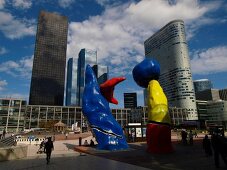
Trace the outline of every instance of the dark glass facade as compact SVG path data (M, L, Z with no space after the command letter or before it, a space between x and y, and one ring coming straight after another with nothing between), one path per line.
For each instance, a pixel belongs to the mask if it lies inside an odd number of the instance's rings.
M137 106L137 93L124 93L124 108L136 108Z
M71 103L73 99L72 100L72 96L73 90L75 94L76 92L76 88L74 91L73 87L75 83L75 87L77 82L73 81L74 76L75 77L77 81L77 71L76 74L73 72L73 60L74 62L73 58L71 58L68 60L67 71L67 75L66 88L66 92L65 105L67 106L71 105Z
M57 105L62 106L64 99L64 85L65 75L66 55L67 41L68 21L66 17L55 14L42 11L39 16L38 23L35 48L33 66L31 82L29 101L29 104L34 105Z
M209 89L213 88L213 86L211 82L212 81L210 81L207 79L200 79L202 80L197 80L193 81L195 92L195 93Z
M220 100L219 91L218 89L208 89L206 90L200 91L196 93L196 100L210 101L215 100L213 101Z

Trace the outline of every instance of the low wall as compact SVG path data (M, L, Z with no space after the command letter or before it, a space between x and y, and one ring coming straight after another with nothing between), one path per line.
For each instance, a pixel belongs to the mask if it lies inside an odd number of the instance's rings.
M20 139L16 139L17 144L28 144L26 145L30 144L35 145L39 145L43 140L44 142L45 138L31 139L32 140L25 138L18 138Z
M8 147L0 148L0 161L12 160L16 159L20 159L26 157L27 157L28 146L26 145L20 145L16 146Z

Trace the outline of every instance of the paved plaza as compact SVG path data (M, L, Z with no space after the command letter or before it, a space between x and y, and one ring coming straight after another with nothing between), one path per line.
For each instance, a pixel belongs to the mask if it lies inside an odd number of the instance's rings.
M8 170L6 169L15 170L41 170L45 169L64 170L76 170L98 170L102 169L109 170L128 170L141 170L152 169L157 170L161 169L178 170L204 170L210 170L215 169L213 157L206 157L203 151L201 143L202 135L200 138L196 139L193 146L184 146L180 144L178 140L174 140L173 144L176 152L169 154L150 154L146 152L146 143L142 142L128 144L130 145L130 149L125 151L116 151L112 152L108 151L99 151L93 148L87 147L87 153L81 153L74 151L75 147L78 147L79 143L78 139L70 140L60 140L54 142L55 149L52 153L50 164L46 165L45 154L38 154L36 153L39 147L35 145L29 145L28 150L28 157L20 160L16 160L10 161L0 162L0 170ZM220 157L220 169L226 169L226 168L223 162ZM90 136L83 139L83 142L86 138L89 142L92 136Z

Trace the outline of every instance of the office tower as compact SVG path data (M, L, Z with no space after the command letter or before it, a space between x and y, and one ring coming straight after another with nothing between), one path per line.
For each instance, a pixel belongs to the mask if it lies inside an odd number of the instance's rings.
M187 119L188 120L196 120L198 119L195 100L195 96L192 79L189 59L188 48L185 36L184 23L182 20L174 20L166 25L153 35L144 42L145 50L145 56L148 58L152 58L156 59L160 63L161 71L160 77L159 81L168 99L169 107L186 108L189 113Z
M196 100L211 101L213 101L220 100L219 91L218 89L205 89L207 90L200 91L196 93Z
M195 93L205 90L213 88L213 86L211 82L212 81L210 81L207 79L199 79L201 80L197 80L193 81L195 92Z
M33 64L31 83L29 101L29 105L63 105L64 93L65 68L66 60L67 37L68 25L68 21L66 17L53 13L46 12L42 11L39 16L38 23L36 38L34 57Z
M66 85L66 94L65 105L68 106L72 105L76 105L78 99L77 98L77 84L78 68L77 70L78 66L78 59L76 58L71 58L68 60L67 71L67 76L66 80L67 78Z
M219 91L219 95L221 100L223 100L227 101L227 89L222 89L220 90Z
M124 93L124 108L136 108L137 106L137 93Z
M77 95L78 100L76 104L78 106L82 106L82 101L83 93L85 85L85 73L86 65L89 64L92 68L96 63L97 65L97 52L96 50L82 49L81 50L79 53L78 64L78 68L77 85L77 92L76 97Z
M97 78L98 83L99 85L103 83L108 80L108 68L107 66L99 65L95 65L91 68L93 69L95 74Z

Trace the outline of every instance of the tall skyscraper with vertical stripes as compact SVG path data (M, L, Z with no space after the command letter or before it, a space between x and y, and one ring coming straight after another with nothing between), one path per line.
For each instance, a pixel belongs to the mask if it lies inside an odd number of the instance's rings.
M198 120L198 118L196 106L195 95L192 78L190 66L190 62L187 43L185 35L184 22L181 20L175 20L170 22L149 38L144 42L145 50L145 56L148 58L153 58L159 61L161 69L161 73L159 81L168 99L169 107L186 108L189 113L187 117L188 120Z

